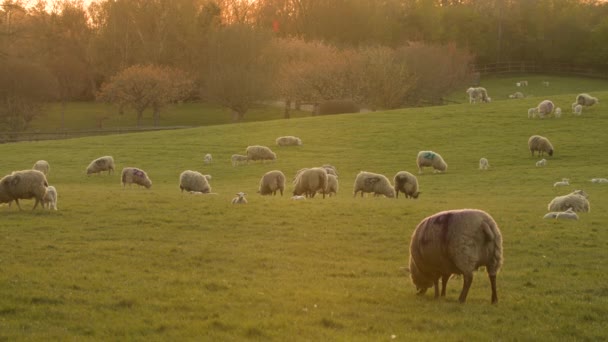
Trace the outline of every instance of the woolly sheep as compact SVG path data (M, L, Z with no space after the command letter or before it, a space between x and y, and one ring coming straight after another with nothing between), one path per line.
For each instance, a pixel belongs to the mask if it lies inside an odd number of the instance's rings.
M575 115L580 116L582 114L583 106L579 104L575 104L575 106L573 108L573 112Z
M48 162L44 160L37 160L31 169L36 170L43 172L45 175L46 176L49 174L50 170L50 166Z
M538 110L535 106L534 108L529 108L528 111L528 118L535 118L538 114Z
M283 192L285 188L285 183L286 177L281 171L277 170L266 172L260 180L258 193L262 195L276 195L277 190L280 191L280 195L283 196Z
M234 154L231 157L232 167L236 166L242 163L246 163L248 162L248 158L246 155Z
M491 100L488 96L487 91L485 88L481 87L469 87L466 92L469 96L469 103L477 103L478 101L483 102L491 102Z
M254 161L259 160L265 161L266 160L276 160L276 154L269 148L265 146L256 145L252 146L247 146L246 153L248 160Z
M509 95L508 97L511 99L521 99L525 97L525 95L521 92L516 92L514 93Z
M294 181L294 187L293 194L294 196L303 195L313 198L317 191L321 191L324 199L325 195L324 191L326 190L328 183L328 175L324 168L315 167L315 168L304 169L299 172Z
M149 189L152 185L152 182L147 175L145 171L134 167L126 167L122 169L121 177L121 181L123 188L127 185L136 184L142 186Z
M542 159L536 162L536 164L537 167L542 167L546 166L547 162L547 160L546 159Z
M338 177L337 169L333 166L329 164L325 164L321 166L321 167L325 169L327 173L335 176Z
M432 167L436 170L433 172L446 172L448 165L439 154L432 151L420 151L417 156L417 165L419 170L419 174L423 174L423 167Z
M10 203L14 200L21 211L19 199L28 199L35 198L34 210L39 204L43 202L44 196L47 190L48 184L45 175L41 171L35 170L25 170L21 171L15 171L8 175L0 179L0 203Z
M319 191L320 193L329 195L331 197L333 193L333 195L337 195L338 190L339 186L338 177L333 174L328 173L328 181L327 186L325 190L321 190Z
M569 208L568 210L561 212L558 213L556 217L557 220L563 219L568 220L578 220L579 218L575 211L574 213L573 208Z
M576 190L569 194L562 196L555 197L548 205L548 211L564 211L570 208L576 212L590 212L590 204L588 200L585 192L581 190Z
M207 153L204 157L204 163L206 164L210 164L212 162L212 158L213 159L211 154Z
M561 117L562 111L560 107L557 107L555 110L554 114L555 118L559 118Z
M283 136L276 139L276 144L279 146L298 146L302 145L302 141L299 137L291 136Z
M586 107L592 106L598 103L600 103L599 102L598 98L592 96L586 93L582 93L576 96L576 103Z
M464 284L458 300L465 303L473 278L473 273L479 266L485 266L490 279L492 295L491 302L497 304L496 276L503 262L502 249L502 236L499 228L493 218L486 212L475 209L460 209L440 212L426 218L419 223L412 235L410 246L410 257L409 264L411 279L418 291L419 296L423 294L433 285L435 292L435 298L439 298L439 278L443 279L442 284L441 296L445 296L447 283L452 274L462 274L464 278Z
M606 178L594 178L590 180L591 182L596 183L608 183L608 179Z
M211 193L211 187L206 177L199 172L190 170L185 170L180 175L180 181L179 186L182 192L185 190L189 192L207 193Z
M233 204L246 204L248 203L245 197L246 195L246 194L242 192L239 192L235 195L238 197L233 198L231 202Z
M406 171L400 171L393 177L395 194L396 198L398 198L399 192L403 192L405 194L405 198L410 198L417 199L420 194L418 190L418 182L416 176Z
M552 157L554 151L553 147L549 140L545 137L537 135L532 135L528 141L528 146L530 151L533 157L536 151L538 151L538 156L542 156L545 153Z
M562 181L555 182L553 186L555 187L564 186L569 186L569 179L567 178L563 178Z
M554 111L555 107L554 103L550 100L542 100L537 107L536 112L541 119L544 118L549 115Z
M364 193L374 193L374 195L383 195L390 198L395 198L395 190L386 176L379 174L363 171L361 171L357 176L354 184L354 188L353 192L355 197L360 190L361 194L361 197L363 197Z
M87 168L86 172L88 176L93 173L101 173L102 171L106 171L110 174L113 173L115 167L114 160L112 156L103 156L92 161Z
M57 210L57 197L58 197L56 188L53 186L48 186L42 201L42 207L45 208Z
M479 169L482 170L486 170L490 167L488 159L482 157L479 161Z

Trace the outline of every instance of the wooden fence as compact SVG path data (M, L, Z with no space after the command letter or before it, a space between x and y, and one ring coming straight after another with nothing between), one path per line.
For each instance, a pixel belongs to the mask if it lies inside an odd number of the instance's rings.
M541 64L532 62L503 62L480 65L473 65L472 70L480 75L497 74L517 74L515 73L528 74L540 73L547 74L560 74L585 77L608 79L608 65L594 66L584 66L566 63L545 63Z

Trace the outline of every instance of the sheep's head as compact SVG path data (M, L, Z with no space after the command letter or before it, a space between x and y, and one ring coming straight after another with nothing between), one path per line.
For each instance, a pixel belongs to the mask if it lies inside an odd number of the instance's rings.
M417 192L413 194L411 194L411 196L412 198L417 199L421 192Z
M415 264L410 256L410 277L417 290L419 295L426 293L427 289L433 286L433 281L425 276L418 268L416 264Z
M553 155L553 149L551 149L548 151L548 155L551 156Z

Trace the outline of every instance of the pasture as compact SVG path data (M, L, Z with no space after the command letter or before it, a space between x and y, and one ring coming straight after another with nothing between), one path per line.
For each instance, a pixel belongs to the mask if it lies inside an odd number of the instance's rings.
M0 206L0 340L334 340L357 341L384 340L602 340L607 338L608 290L606 283L608 248L608 185L588 182L593 177L606 177L608 109L603 102L576 118L569 111L575 92L549 97L565 110L561 119L529 120L526 110L539 102L538 97L476 105L466 104L371 113L219 125L183 130L0 145L0 174L31 167L37 159L45 159L52 165L48 180L59 192L58 211L29 211L34 201L22 200L23 211ZM490 305L490 284L484 271L476 272L466 305L457 303L463 278L450 279L446 299L434 300L431 292L418 297L407 273L409 240L415 226L425 217L445 209L478 208L490 212L502 230L505 262L498 276L498 305ZM422 195L416 200L352 196L352 184L360 169L385 174L391 179L401 169L417 174L415 156L420 149L439 152L449 165L447 173L418 175ZM340 187L337 197L290 201L291 179L298 169L328 163L338 167ZM579 222L542 220L551 198L582 188L590 195L591 213L581 213ZM216 195L192 195L179 192L178 175L187 168L212 175L211 186ZM254 144L268 145L278 154L278 161L231 167L230 156ZM273 169L283 170L289 180L284 197L262 197L255 193L262 174ZM545 168L537 168L527 148L527 138L536 133L550 138L556 150ZM120 170L128 165L144 169L153 181L152 189L120 187ZM116 174L87 177L83 172L90 161L102 155L113 155L117 167ZM303 139L302 147L275 147L275 137L292 134ZM229 202L239 190L248 194L249 205L233 206ZM571 186L554 189L553 182L569 177ZM478 170L479 157L489 158L489 171ZM203 165L204 153L213 154L213 164ZM608 99L608 91L592 93L601 100Z

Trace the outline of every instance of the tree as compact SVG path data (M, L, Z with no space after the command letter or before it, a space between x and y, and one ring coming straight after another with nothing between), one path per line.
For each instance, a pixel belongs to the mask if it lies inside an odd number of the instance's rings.
M124 70L112 77L110 81L102 85L101 89L97 96L98 100L118 105L120 111L127 106L135 110L137 117L137 127L140 127L144 111L149 108L153 110L154 122L156 127L159 123L161 109L170 103L182 100L188 97L192 91L193 87L193 83L184 72L177 69L166 67L150 65L135 65Z

